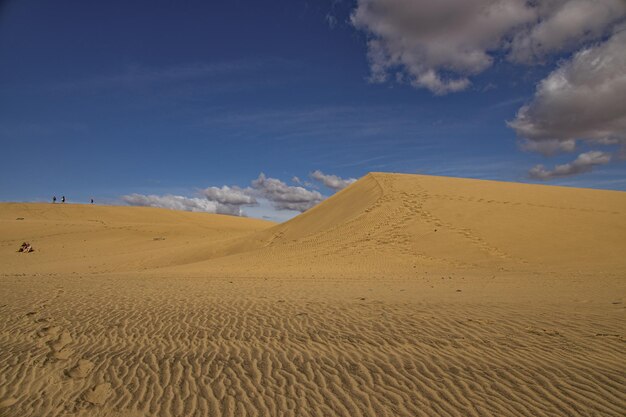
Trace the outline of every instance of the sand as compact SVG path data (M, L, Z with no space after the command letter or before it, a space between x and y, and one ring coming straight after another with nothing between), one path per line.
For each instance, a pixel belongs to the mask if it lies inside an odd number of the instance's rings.
M0 416L587 416L624 416L626 409L626 277L626 193L426 176L373 173L291 221L278 225L260 220L150 208L0 203ZM15 252L24 240L34 245L33 253Z

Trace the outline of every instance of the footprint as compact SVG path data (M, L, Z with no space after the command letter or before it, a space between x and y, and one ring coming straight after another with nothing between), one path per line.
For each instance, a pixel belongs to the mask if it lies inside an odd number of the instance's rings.
M84 395L84 400L89 403L96 405L100 405L104 404L112 392L111 385L110 383L103 383L98 385L92 389L87 391Z
M19 401L15 398L13 397L9 397L1 401L0 402L0 408L10 407Z
M66 373L69 377L77 379L81 379L87 377L94 367L94 365L91 361L87 360L81 359L73 368L69 369Z
M55 351L51 352L49 356L52 358L59 360L66 360L70 358L74 353L74 350L66 347L59 351Z
M59 337L54 341L49 343L50 347L51 348L53 352L57 352L61 351L64 347L73 341L72 337L68 331L63 331Z
M74 350L67 347L73 340L70 332L66 331L62 332L57 339L51 342L48 342L51 351L49 357L56 359L64 360L69 358L74 352Z
M49 326L41 329L37 334L41 337L54 337L58 336L62 329L58 326Z
M596 333L595 336L598 337L611 337L620 338L622 337L618 334L604 333Z

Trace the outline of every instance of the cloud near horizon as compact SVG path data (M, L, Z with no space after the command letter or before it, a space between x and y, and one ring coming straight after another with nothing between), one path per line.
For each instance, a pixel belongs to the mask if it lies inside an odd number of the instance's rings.
M327 198L316 190L312 190L299 186L291 186L278 179L267 177L263 172L255 180L251 181L251 187L241 188L236 186L208 187L197 192L205 198L193 197L187 197L169 194L163 195L149 195L135 194L125 195L120 198L128 205L158 207L179 210L245 216L243 208L259 205L259 200L267 200L273 208L280 211L285 210L303 212ZM335 175L327 175L316 169L311 175L317 173L315 179L323 183L329 188L335 191L344 188L356 180L351 178L345 179Z
M558 165L552 170L547 169L542 165L537 165L529 171L529 177L535 179L546 180L571 176L592 171L593 167L599 165L604 165L609 163L611 159L611 155L609 153L597 151L591 151L581 154L573 161L569 163Z
M345 188L351 184L357 181L357 179L353 178L344 179L336 175L328 175L319 170L311 172L310 177L314 180L320 182L325 186L335 191L341 190Z
M187 197L169 194L163 195L144 195L135 193L128 195L121 196L122 201L133 206L138 206L153 207L195 212L204 212L218 214L225 214L239 216L244 215L240 207L228 205L224 205L217 202L202 198Z
M325 197L317 191L309 190L300 186L290 186L278 179L266 177L264 173L261 173L258 178L252 181L252 186L253 192L260 197L270 201L273 207L278 210L290 210L303 212L322 201Z
M249 194L248 190L237 187L230 187L225 185L220 188L216 187L209 187L198 192L210 201L216 203L220 207L224 207L234 213L240 213L237 215L242 215L242 206L253 206L258 204L257 200Z
M495 55L504 55L510 62L528 64L542 63L550 54L569 52L579 47L582 43L599 39L626 15L626 3L622 0L554 0L539 2L523 0L442 0L434 2L427 0L357 0L357 5L350 18L353 26L367 34L367 55L371 70L370 81L380 83L393 79L408 82L416 88L425 88L438 95L465 90L472 84L469 77L483 72L493 64Z

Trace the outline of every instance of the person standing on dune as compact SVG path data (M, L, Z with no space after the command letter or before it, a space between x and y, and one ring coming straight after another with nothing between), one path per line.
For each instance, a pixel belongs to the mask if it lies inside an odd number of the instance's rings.
M53 196L52 201L54 203L56 203L57 198L55 197L57 196Z
M66 199L65 196L62 196L61 198L61 202L64 203L65 203Z

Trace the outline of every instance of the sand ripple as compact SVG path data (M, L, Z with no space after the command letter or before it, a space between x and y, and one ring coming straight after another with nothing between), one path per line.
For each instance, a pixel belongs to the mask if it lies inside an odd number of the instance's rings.
M189 282L151 288L145 283L119 290L103 279L63 292L47 300L50 291L19 291L1 308L0 341L0 409L3 416L55 416L80 414L170 416L476 416L493 415L536 416L623 415L626 404L626 362L622 305L610 305L595 312L522 305L410 302L391 303L347 295L342 299L326 300L322 295L283 293L270 285L256 287L254 299L227 281L204 286ZM70 348L73 355L59 359L50 354ZM23 311L26 300L34 308Z

